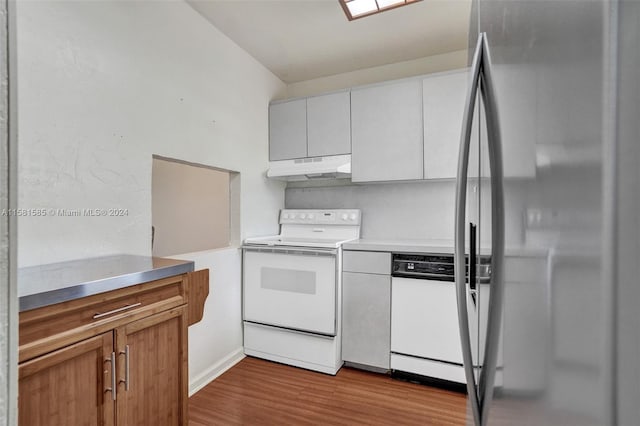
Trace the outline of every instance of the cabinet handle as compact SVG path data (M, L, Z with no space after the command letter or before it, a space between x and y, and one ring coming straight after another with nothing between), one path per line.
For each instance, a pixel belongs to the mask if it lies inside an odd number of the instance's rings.
M125 311L142 305L141 301L138 303L132 304L121 307L107 312L101 313L97 313L93 315L93 319L97 319L113 314Z
M116 356L115 352L111 352L110 358L105 359L105 362L109 362L111 365L111 387L105 389L105 392L111 392L112 396L112 400L116 400L117 387L116 380Z
M119 354L121 355L125 355L125 376L124 380L120 380L119 383L124 383L125 387L125 390L128 391L130 383L129 379L130 375L129 349L129 345L126 345L124 351L120 351Z

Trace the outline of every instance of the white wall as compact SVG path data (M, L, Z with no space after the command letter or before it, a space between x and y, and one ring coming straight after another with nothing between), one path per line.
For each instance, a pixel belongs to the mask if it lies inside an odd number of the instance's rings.
M285 208L299 209L318 208L357 208L362 210L361 238L367 239L400 240L454 240L455 183L453 179L396 182L305 188L295 187L286 188ZM513 212L524 212L526 201L520 186L524 183L510 180L505 186L505 202ZM523 215L513 214L507 215L505 226L508 246L516 246L522 243ZM480 236L480 242L487 245L491 242L491 228L490 215L484 214L481 219L481 226L485 231ZM489 190L488 186L484 185L481 210L485 212L490 211L490 197L484 192ZM473 185L469 184L467 197L469 203L478 203Z
M278 94L278 98L300 97L313 95L325 92L385 81L433 73L458 69L466 67L468 51L466 49L438 55L358 70L326 77L290 84Z
M196 270L207 268L210 270L210 282L209 295L205 303L205 314L200 322L189 327L189 368L190 386L189 393L193 394L231 366L244 357L241 324L241 294L239 285L241 278L241 249L231 247L222 249L192 253L171 257L195 261Z
M241 172L241 236L267 234L277 231L277 210L283 206L283 184L265 181L268 157L268 102L284 84L206 21L186 3L149 1L89 2L70 1L42 2L19 2L17 9L18 50L19 207L51 209L116 208L128 209L128 216L122 217L24 217L18 221L18 262L23 266L116 253L151 254L151 171L153 154Z
M23 266L118 253L151 255L151 177L153 154L240 172L239 186L234 178L233 187L240 190L240 236L277 233L277 213L284 203L284 184L269 182L264 177L268 160L268 101L285 85L183 2L130 1L81 1L29 2L17 4L18 67L19 203L20 208L47 209L119 208L128 209L127 217L23 217L19 219L18 262ZM211 267L210 295L201 324L192 326L190 346L190 377L204 379L242 354L240 314L240 258L237 248L182 256L196 260L196 267Z
M154 158L152 169L152 224L155 229L152 252L153 256L168 257L176 254L228 247L230 240L230 172Z

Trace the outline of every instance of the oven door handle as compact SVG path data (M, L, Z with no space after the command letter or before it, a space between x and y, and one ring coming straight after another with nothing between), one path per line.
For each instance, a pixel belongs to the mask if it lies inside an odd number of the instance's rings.
M307 248L299 248L271 246L266 247L246 246L242 246L242 249L247 252L271 253L292 255L313 256L321 256L336 257L338 250L336 249L329 249Z

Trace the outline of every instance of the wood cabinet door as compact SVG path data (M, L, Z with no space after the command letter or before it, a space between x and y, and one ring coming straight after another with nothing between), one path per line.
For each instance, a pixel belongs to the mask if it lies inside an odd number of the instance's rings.
M118 354L118 394L117 425L136 426L152 425L157 426L186 424L188 395L187 382L187 323L186 306L181 306L131 323L116 330L116 346Z
M306 99L298 99L290 101L274 103L269 106L269 156L271 161L300 158L307 157L307 112Z
M19 364L19 424L26 426L69 426L110 426L114 424L114 400L110 389L112 380L111 354L113 350L113 332L108 332Z
M422 102L422 80L408 80L387 84L351 90L352 155L352 182L408 180L423 179L423 125Z

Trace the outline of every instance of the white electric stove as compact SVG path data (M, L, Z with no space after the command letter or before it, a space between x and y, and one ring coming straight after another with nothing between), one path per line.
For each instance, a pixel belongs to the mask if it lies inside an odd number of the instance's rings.
M328 210L281 210L279 221L281 226L280 235L245 239L243 247L243 317L245 354L334 375L342 365L340 342L341 282L342 243L359 238L361 218L359 210L348 209Z

